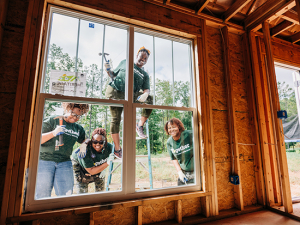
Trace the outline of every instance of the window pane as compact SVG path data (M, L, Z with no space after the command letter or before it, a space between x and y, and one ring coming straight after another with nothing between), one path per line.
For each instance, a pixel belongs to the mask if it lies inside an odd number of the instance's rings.
M168 106L189 107L191 106L191 85L192 87L191 72L190 45L162 38L135 32L135 39L134 48L135 52L134 65L134 97L133 101L137 103L143 103ZM145 89L150 89L149 96L151 97L147 98L149 94L145 94Z
M121 190L121 159L115 159L114 154L114 147L110 130L112 117L108 105L98 104L66 103L50 101L46 101L44 109L44 113L42 127L42 135L37 174L35 197L36 199L75 194L89 193ZM122 109L121 105L111 106L118 109L122 117ZM110 172L114 170L111 177ZM121 122L121 129L123 124Z
M136 143L136 190L138 191L146 189L154 189L186 185L195 183L194 176L194 145L192 119L192 112L186 111L160 110L154 109L149 120L142 127L137 128L146 135L145 139L141 139L137 134ZM145 110L139 108L137 111L137 122L142 121ZM164 129L167 123L168 134Z
M122 60L125 60L127 47L127 30L89 21L74 18L54 13L52 23L48 56L47 61L47 65L44 83L44 92L48 93L72 96L99 98L105 98L105 94L108 86L111 79L107 72L105 66L106 62L110 65L111 71L115 70ZM125 86L125 78L123 78L123 86ZM124 70L126 70L126 63L124 63L125 67Z

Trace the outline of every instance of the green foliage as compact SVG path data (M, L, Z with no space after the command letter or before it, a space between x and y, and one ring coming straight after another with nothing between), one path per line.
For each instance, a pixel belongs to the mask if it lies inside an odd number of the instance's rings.
M293 89L287 84L284 82L277 82L278 93L279 95L280 106L281 110L285 110L287 111L288 117L287 121L289 121L289 118L291 118L298 113L297 111L297 107L295 93Z
M151 153L155 155L165 153L167 152L166 144L169 137L164 130L165 122L174 117L181 119L187 130L192 130L192 113L185 111L162 110L154 109L149 119L149 127L150 147ZM173 92L174 94L174 106L179 106L190 107L191 94L190 93L190 82L176 81L174 83L174 91L171 81L156 79L156 105L171 106L173 105ZM78 57L77 64L77 70L86 74L86 97L91 98L104 98L106 89L110 80L96 64L88 65L84 65L83 61ZM64 53L62 48L53 43L49 49L48 59L44 87L44 92L49 94L49 83L50 79L49 74L51 70L75 71L76 59L75 57L72 58L68 53ZM89 138L91 133L95 128L102 127L106 129L108 134L108 141L113 142L109 133L110 123L110 114L109 107L104 105L91 105L90 110L87 115L81 118L79 122L83 127ZM54 113L56 109L61 108L61 102L55 102L47 101L45 107L45 116L48 116ZM137 155L147 155L147 140L141 140L137 142ZM119 133L122 137L122 132Z

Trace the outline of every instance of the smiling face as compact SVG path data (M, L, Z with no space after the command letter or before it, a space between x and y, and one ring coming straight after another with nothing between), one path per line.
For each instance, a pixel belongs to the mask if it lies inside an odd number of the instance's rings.
M82 114L82 110L81 110L78 108L74 108L71 110L66 114L65 121L69 123L73 123L77 122L80 118L80 117Z
M174 123L173 124L169 123L168 124L168 131L169 135L171 135L174 140L178 140L180 138L181 132L178 126Z
M147 53L144 51L140 51L137 56L136 59L135 64L140 68L141 68L146 64L149 57Z
M105 142L105 137L103 135L95 134L92 139L92 146L97 152L101 152L103 149Z

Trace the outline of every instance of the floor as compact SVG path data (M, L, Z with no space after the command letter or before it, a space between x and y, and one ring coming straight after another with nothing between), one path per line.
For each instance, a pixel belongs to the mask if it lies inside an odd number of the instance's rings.
M200 224L211 225L261 225L299 225L300 223L300 222L290 218L268 210L262 210L260 211L246 214L233 217L219 220Z

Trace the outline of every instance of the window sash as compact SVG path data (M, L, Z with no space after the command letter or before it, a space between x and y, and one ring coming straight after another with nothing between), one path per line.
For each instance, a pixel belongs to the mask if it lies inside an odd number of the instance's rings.
M91 204L99 204L107 202L134 199L132 198L150 197L159 195L174 194L186 192L203 190L200 179L202 177L199 164L200 160L200 144L198 129L198 123L199 119L196 107L189 107L163 106L132 103L133 95L133 85L134 41L134 32L142 29L134 26L110 21L76 12L63 10L55 7L49 7L49 13L46 40L42 49L44 49L42 56L44 64L40 69L40 75L39 80L37 100L35 114L35 122L33 126L33 134L39 135L33 135L31 144L29 168L25 206L25 211L35 211L80 205ZM36 179L38 164L44 106L46 100L79 102L89 104L94 103L123 105L124 109L124 118L127 118L123 122L123 148L127 150L123 152L123 159L122 170L122 190L113 192L93 193L82 194L74 196L67 196L53 197L46 199L34 200ZM127 69L127 85L125 88L125 100L100 99L92 98L55 95L38 92L44 84L44 77L46 66L50 31L52 14L54 12L59 12L64 15L74 16L87 19L88 20L98 22L103 20L107 24L112 22L115 26L128 28ZM193 115L194 151L195 168L196 180L194 185L153 189L135 192L135 177L136 163L135 159L136 143L135 130L136 108L145 108L169 110L188 111L192 111ZM193 95L192 101L195 102L195 72L192 70L193 79L191 79ZM194 68L195 63L191 60L191 69ZM192 56L192 49L191 52L191 59L194 59Z

